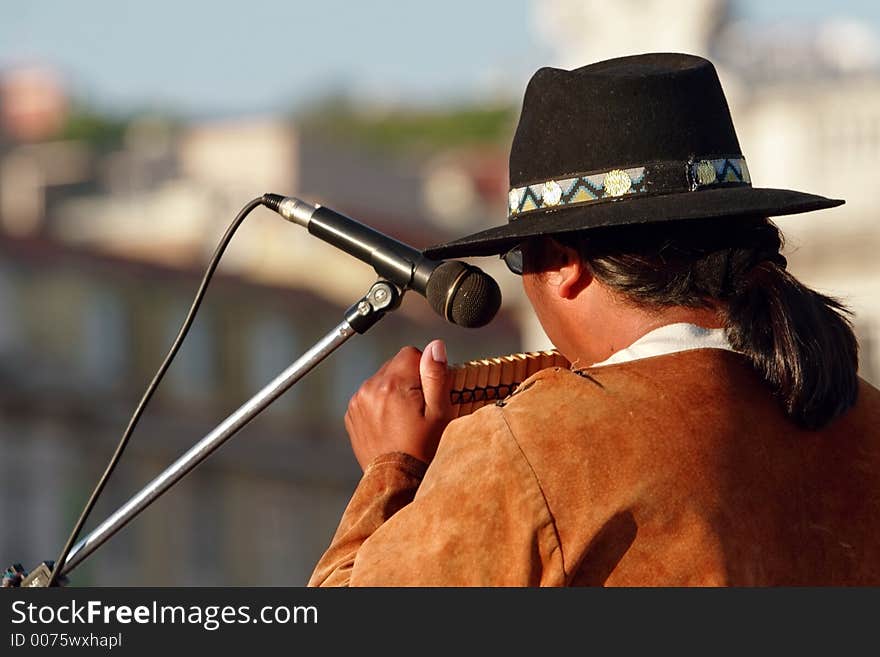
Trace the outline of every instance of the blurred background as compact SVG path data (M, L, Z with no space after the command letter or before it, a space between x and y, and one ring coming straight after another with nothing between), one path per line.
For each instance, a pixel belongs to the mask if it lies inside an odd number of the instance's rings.
M6 465L0 483L0 566L20 561L26 568L56 556L139 398L180 326L208 257L237 210L249 199L268 191L319 201L419 248L506 220L507 152L526 81L541 66L575 67L610 57L662 49L708 55L718 66L754 183L802 190L848 200L843 208L778 220L786 234L790 268L801 280L850 304L861 343L861 376L880 384L880 237L874 209L880 154L880 4L870 0L828 2L740 0L508 0L425 3L278 0L124 3L106 0L71 3L31 0L7 4L0 13L0 441ZM327 544L359 476L341 421L348 399L365 377L403 345L445 338L453 362L550 346L523 302L518 281L493 259L475 263L497 277L505 295L501 313L483 330L458 329L437 319L418 295L408 295L401 310L345 346L73 572L73 585L303 585ZM373 271L261 208L252 214L233 241L192 330L88 524L91 529L340 321L343 312L374 281Z

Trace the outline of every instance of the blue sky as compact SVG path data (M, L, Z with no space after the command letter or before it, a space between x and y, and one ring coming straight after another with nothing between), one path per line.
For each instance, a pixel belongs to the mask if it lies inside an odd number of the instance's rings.
M782 19L786 18L812 20L819 20L835 15L863 20L880 28L880 4L875 0L839 0L835 2L814 0L735 0L744 15L761 19Z
M537 67L546 63L547 47L537 41L531 26L531 0L443 0L431 2L328 0L171 1L127 2L120 0L81 0L77 2L23 0L7 3L0 13L0 66L32 61L58 67L76 94L101 107L123 110L155 106L197 115L276 110L307 100L331 88L370 89L373 95L395 98L403 94L420 102L465 97L494 86L518 88ZM738 14L759 19L817 20L831 13L865 20L880 30L880 3L876 0L839 0L834 3L803 0L737 0Z

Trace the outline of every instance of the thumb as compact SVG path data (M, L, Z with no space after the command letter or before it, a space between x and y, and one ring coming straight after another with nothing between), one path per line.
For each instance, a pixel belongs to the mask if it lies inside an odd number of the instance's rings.
M444 342L438 339L431 342L427 345L422 353L419 367L422 391L425 401L425 416L446 416L451 409L450 392L452 377L448 374L447 354Z

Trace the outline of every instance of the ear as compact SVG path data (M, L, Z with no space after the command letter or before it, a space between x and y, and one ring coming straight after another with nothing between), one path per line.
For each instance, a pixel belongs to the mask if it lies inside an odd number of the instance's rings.
M560 298L567 299L574 299L592 282L593 278L591 270L582 260L577 250L551 239L548 247L554 251L552 260L555 264L552 271L548 272L548 278Z

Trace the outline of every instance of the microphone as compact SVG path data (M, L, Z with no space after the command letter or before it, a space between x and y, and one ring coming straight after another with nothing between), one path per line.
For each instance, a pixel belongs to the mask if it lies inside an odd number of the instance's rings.
M477 267L458 261L435 261L424 256L420 251L352 219L323 206L311 204L294 197L286 197L275 194L263 194L263 204L289 221L307 228L310 233L372 266L379 276L388 280L402 289L411 289L425 297L432 308L449 322L464 327L472 328L484 326L493 319L501 304L501 292L495 280Z

